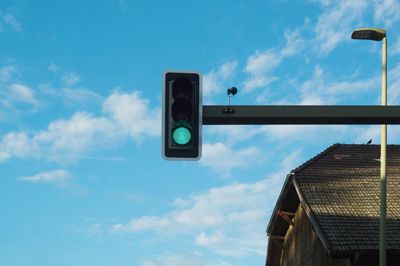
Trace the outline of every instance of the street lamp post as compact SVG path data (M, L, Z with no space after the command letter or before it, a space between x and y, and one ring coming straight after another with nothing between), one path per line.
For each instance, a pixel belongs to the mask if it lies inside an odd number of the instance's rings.
M386 266L386 249L387 235L386 224L387 202L387 186L386 165L387 143L387 124L381 126L381 136L380 175L380 223L379 266ZM382 44L382 95L381 104L386 107L387 103L387 45L386 30L382 29L372 28L361 28L355 30L352 34L352 39L359 39L379 41L383 41Z

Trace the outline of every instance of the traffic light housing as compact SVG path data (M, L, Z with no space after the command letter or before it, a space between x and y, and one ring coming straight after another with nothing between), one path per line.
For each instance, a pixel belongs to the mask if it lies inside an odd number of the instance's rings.
M164 76L163 89L162 146L162 154L165 160L198 160L201 156L201 139L202 117L202 103L201 74L194 72L166 72Z

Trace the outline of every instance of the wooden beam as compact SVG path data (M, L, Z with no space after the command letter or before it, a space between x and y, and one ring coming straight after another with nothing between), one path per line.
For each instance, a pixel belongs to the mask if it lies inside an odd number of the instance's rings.
M270 240L271 239L279 240L283 240L286 238L283 236L269 235Z
M278 236L270 235L269 238L278 246L283 250L284 248L283 249L283 245L282 243L284 241L284 237L282 236ZM281 242L280 243L280 240L283 241Z
M295 216L295 213L291 212L283 211L278 211L278 214L281 215L281 214L289 216Z
M282 211L278 211L278 215L282 217L285 221L294 227L295 225L295 224L292 220L292 218L296 215L293 213Z

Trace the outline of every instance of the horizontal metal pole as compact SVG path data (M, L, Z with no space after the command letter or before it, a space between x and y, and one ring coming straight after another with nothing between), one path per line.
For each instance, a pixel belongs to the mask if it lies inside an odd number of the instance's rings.
M323 125L346 124L400 124L400 106L348 106L344 105L340 106L330 106L326 105L320 106L295 105L263 106L256 105L248 106L229 106L234 111L226 110L228 106L216 105L203 105L203 125L240 125L263 124L280 125L284 124L291 125L319 124Z

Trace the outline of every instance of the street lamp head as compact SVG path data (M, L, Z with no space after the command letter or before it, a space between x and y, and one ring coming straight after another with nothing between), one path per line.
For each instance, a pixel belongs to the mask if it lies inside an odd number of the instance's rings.
M386 37L386 30L377 28L360 28L353 31L351 38L352 36L352 39L371 40L378 41L384 40L382 39Z

